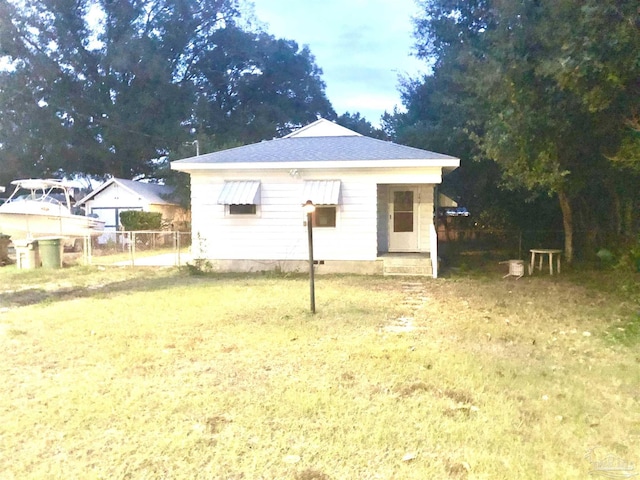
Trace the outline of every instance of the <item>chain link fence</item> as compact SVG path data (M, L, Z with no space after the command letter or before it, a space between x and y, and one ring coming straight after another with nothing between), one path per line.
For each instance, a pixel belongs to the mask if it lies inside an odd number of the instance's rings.
M183 266L192 260L191 249L191 232L165 231L120 231L110 233L90 242L85 241L82 249L76 256L78 262L94 265L163 266ZM498 257L524 259L529 258L529 250L533 248L563 248L564 235L562 230L508 230L469 228L469 229L438 230L439 251L442 255L453 254L492 254Z
M564 232L560 230L519 230L471 228L469 229L439 229L438 238L441 248L457 252L471 252L492 251L508 253L517 258L526 257L532 248L564 248Z
M91 265L142 266L182 266L191 260L191 232L169 231L119 231L117 232L110 232L96 239L86 239L76 261Z

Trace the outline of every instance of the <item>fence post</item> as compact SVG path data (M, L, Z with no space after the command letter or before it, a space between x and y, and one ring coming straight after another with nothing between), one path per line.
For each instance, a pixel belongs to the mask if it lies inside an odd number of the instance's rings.
M178 240L177 233L173 228L173 224L172 227L171 234L172 242L172 251L174 255L174 265L178 265L179 267L179 260Z
M518 259L521 259L522 257L522 230L519 230L519 234L518 255Z
M136 236L136 232L132 231L130 235L130 244L129 246L131 254L131 266L135 266L135 254Z
M83 239L83 255L84 265L91 265L92 263L92 254L91 249L92 245L92 237L87 235Z

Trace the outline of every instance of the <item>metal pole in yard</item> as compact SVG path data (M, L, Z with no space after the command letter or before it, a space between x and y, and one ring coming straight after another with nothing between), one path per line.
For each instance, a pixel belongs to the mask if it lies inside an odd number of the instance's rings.
M310 286L310 308L312 313L316 314L315 301L314 269L313 248L312 215L316 207L310 199L303 206L307 214L308 247L309 251L309 264Z

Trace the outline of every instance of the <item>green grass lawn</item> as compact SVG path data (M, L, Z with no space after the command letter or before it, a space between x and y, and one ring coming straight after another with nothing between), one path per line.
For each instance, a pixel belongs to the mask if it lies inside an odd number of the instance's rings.
M77 267L54 271L20 271L7 267L0 269L0 382L0 479L400 479L583 479L612 473L605 464L608 457L628 466L627 472L640 474L640 317L637 290L616 288L617 277L608 271L503 279L500 272L427 279L338 276L316 277L317 315L309 314L309 285L305 276L190 276L185 270Z

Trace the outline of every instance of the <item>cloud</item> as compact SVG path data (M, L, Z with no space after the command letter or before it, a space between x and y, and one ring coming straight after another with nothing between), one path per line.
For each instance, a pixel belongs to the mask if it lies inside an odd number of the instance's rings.
M413 42L411 17L415 14L414 0L348 0L325 0L321 2L303 2L287 0L254 0L257 17L269 24L268 31L276 36L295 40L302 45L308 45L318 65L323 71L323 79L327 86L327 94L338 114L358 111L374 124L385 110L392 111L395 105L401 105L398 87L398 75L415 77L428 69L424 63L411 56Z

